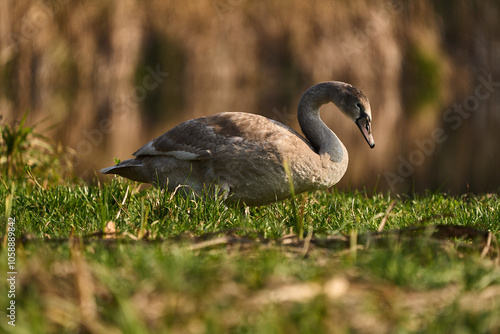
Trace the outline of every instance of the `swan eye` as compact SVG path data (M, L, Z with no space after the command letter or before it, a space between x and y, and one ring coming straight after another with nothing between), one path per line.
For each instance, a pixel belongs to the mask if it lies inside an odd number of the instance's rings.
M361 112L363 109L362 105L358 102L356 105L360 110Z

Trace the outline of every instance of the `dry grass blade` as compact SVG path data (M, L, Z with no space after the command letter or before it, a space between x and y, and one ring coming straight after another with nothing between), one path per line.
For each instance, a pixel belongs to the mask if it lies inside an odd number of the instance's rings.
M500 265L500 250L496 239L494 235L491 231L489 231L485 246L484 247L481 253L481 257L483 258L487 256L490 252L492 243L494 243L496 252L496 257L494 261L496 265Z
M309 250L310 245L313 234L313 230L311 226L308 230L307 236L306 237L304 241L304 245L302 251L302 256L306 256Z
M122 211L123 208L124 210L124 206L128 196L129 192L129 186L127 186L126 191L126 192L122 201L121 204L113 197L119 206L120 209L119 210L116 216L115 220L117 220L119 218Z
M189 246L188 247L189 250L199 250L215 246L223 245L228 244L229 240L230 239L226 236L221 236L223 237L217 237L217 238L204 241L193 244Z
M492 237L492 233L490 232L488 232L488 238L487 236L486 244L481 253L481 257L483 257L483 258L489 253L491 245Z
M236 235L232 234L228 234L212 239L206 240L199 242L191 244L193 245L188 246L188 250L198 250L217 246L224 245L234 245L253 244L251 245L263 244L259 240L253 239L246 236L240 236Z
M388 209L387 209L385 214L381 221L377 230L378 232L382 232L384 228L388 217L390 213L393 209L397 201L395 200L393 200L389 205Z

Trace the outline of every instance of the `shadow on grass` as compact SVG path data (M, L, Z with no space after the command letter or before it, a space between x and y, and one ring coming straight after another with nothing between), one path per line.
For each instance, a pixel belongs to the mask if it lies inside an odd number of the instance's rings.
M24 244L38 242L53 244L62 244L66 243L75 244L99 242L110 245L117 243L132 243L136 242L149 243L182 243L190 250L200 250L223 246L238 249L251 248L259 246L270 247L277 247L306 256L310 250L316 248L342 252L354 252L365 249L374 248L384 248L402 244L408 247L425 245L429 246L433 245L439 248L451 248L465 253L478 252L482 258L487 257L494 260L495 264L500 264L500 252L497 240L492 232L456 225L433 225L422 227L413 227L380 232L371 232L360 234L355 233L321 237L316 237L310 229L305 237L292 233L277 239L265 238L259 233L250 229L240 228L235 228L206 233L201 235L196 235L186 232L178 236L166 238L150 238L149 234L141 231L136 236L128 232L121 233L116 231L114 225L108 224L103 231L92 233L81 237L57 238L52 239L38 238L28 234L21 236L18 240Z

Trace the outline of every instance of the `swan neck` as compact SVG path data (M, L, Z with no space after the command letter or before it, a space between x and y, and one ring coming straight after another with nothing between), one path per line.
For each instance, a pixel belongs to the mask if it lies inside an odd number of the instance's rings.
M324 104L331 102L339 106L339 92L333 81L332 82L321 83L308 89L303 95L299 103L298 110L298 118L299 124L303 133L315 149L319 155L328 154L333 162L341 162L345 157L345 150L343 145L336 135L320 118L320 107Z

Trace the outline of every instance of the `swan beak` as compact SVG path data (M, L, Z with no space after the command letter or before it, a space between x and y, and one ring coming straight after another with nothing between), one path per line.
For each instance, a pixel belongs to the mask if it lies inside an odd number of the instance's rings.
M371 126L371 122L369 118L369 116L364 116L359 118L355 121L358 127L361 131L363 135L370 147L370 148L374 148L375 147L375 143L372 135Z

